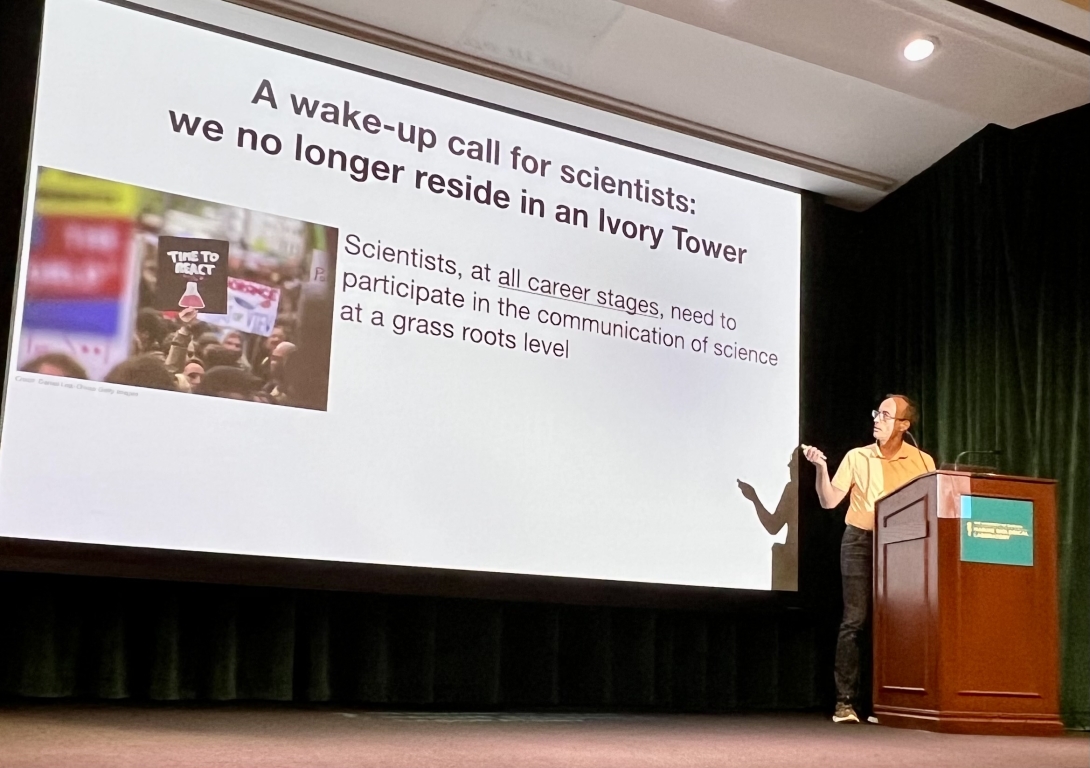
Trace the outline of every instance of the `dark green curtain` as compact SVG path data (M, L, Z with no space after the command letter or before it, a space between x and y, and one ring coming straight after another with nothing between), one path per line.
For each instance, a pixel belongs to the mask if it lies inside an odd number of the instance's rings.
M1058 479L1063 712L1069 726L1090 726L1090 360L1090 107L1083 107L1013 131L990 126L862 216L826 210L817 226L813 251L826 285L815 296L829 298L829 306L814 309L820 331L833 338L828 349L816 344L811 353L829 352L830 359L814 361L833 392L813 394L838 419L849 402L856 422L888 391L914 394L922 404L921 444L941 461L952 461L960 450L1001 449L1001 472ZM838 348L846 337L859 347L853 352ZM845 449L844 433L834 430L834 442Z

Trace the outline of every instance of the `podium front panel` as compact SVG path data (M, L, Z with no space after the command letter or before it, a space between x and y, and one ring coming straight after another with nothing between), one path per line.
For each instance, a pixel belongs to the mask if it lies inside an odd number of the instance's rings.
M963 558L963 540L968 527L981 522L972 518L940 519L940 558L944 564L941 591L941 605L944 679L950 681L944 692L942 708L965 713L1016 712L1026 716L1055 714L1058 701L1056 666L1058 647L1054 497L1054 484L972 478L972 496L1003 500L1014 500L1032 505L1032 564L1005 562L976 562Z
M951 732L1053 734L1064 730L1058 715L1058 621L1056 581L1055 485L1054 481L939 471L919 477L878 502L876 511L874 590L874 706L881 723Z
M935 708L938 704L936 656L933 651L937 640L934 624L930 620L932 605L938 598L935 562L937 551L931 534L935 521L936 494L921 493L875 523L882 528L876 535L876 545L882 549L875 572L875 606L882 606L874 615L874 650L875 682L880 688L876 697L898 706L910 708Z

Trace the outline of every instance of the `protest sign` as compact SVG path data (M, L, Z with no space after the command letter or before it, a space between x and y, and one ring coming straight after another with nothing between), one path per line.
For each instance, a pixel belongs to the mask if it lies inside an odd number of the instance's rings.
M228 241L211 239L161 236L158 241L158 266L155 308L164 311L176 311L187 308L193 308L216 314L227 312Z
M227 311L223 314L215 314L201 313L198 318L214 325L263 336L270 335L277 319L281 289L229 276L227 284Z

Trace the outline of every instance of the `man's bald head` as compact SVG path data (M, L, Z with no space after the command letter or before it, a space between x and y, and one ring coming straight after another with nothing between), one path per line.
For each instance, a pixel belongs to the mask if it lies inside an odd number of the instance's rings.
M907 396L899 394L887 394L886 400L893 400L896 404L896 418L910 422L910 427L916 425L918 420L918 409L914 401Z
M270 356L269 363L270 374L275 378L280 377L283 373L285 362L296 351L296 345L290 342L284 341L278 344L273 350Z
M893 438L898 438L914 424L917 414L915 406L911 399L904 395L892 394L886 396L874 413L873 435L877 442L883 445Z

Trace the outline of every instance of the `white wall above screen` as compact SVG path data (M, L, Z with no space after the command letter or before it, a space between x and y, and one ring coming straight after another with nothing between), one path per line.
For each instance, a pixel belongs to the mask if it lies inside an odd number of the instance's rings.
M259 37L292 45L307 45L331 57L363 66L390 67L417 81L487 99L500 92L506 104L574 125L586 125L588 120L606 132L789 187L816 191L838 199L860 194L860 200L873 202L882 195L877 189L893 181L878 174L869 175L869 187L777 160L559 98L543 98L538 92L456 67L445 66L378 45L371 45L319 28L286 23L282 18L223 0L147 0L143 6L177 12L182 7L187 17L240 30ZM365 2L303 3L273 1L266 5L317 13L334 28L346 20L368 19L367 23L405 34L478 61L483 49L492 48L501 30L483 14L480 0L455 0L439 3L412 0L406 3ZM603 41L566 28L549 30L544 47L515 54L555 59L560 53L560 69L573 72L569 83L580 86L583 70L571 69L580 61L592 72L610 72L600 63ZM677 31L685 26L608 0L589 0L609 13L583 13L577 18L605 36L635 15L670 23ZM612 94L607 88L587 87L591 91L639 104L640 99L629 97L647 91L653 83L643 76L631 80L635 93ZM529 73L556 81L555 60L551 68L541 63L528 68ZM786 72L784 83L798 76L796 72ZM760 56L760 48L740 44ZM647 65L631 61L625 65L635 68ZM639 50L646 52L647 41L639 41ZM689 118L682 109L669 113ZM751 68L755 62L745 62L743 69ZM780 122L792 119L786 113Z
M1090 97L1090 57L943 0L696 0L682 3L669 0L586 0L577 15L564 2L543 4L514 0L403 0L394 4L378 0L242 0L301 14L312 8L317 23L362 24L424 42L457 55L478 57L663 115L677 117L832 167L827 175L751 157L732 157L733 168L829 196L833 201L856 209L868 206L933 163L989 123L1013 127L1084 104ZM1042 21L1087 37L1090 13L1058 0L1049 0ZM908 40L927 33L943 38L942 52L919 66L908 66L901 53ZM1019 12L1034 15L1023 0L1007 0Z

